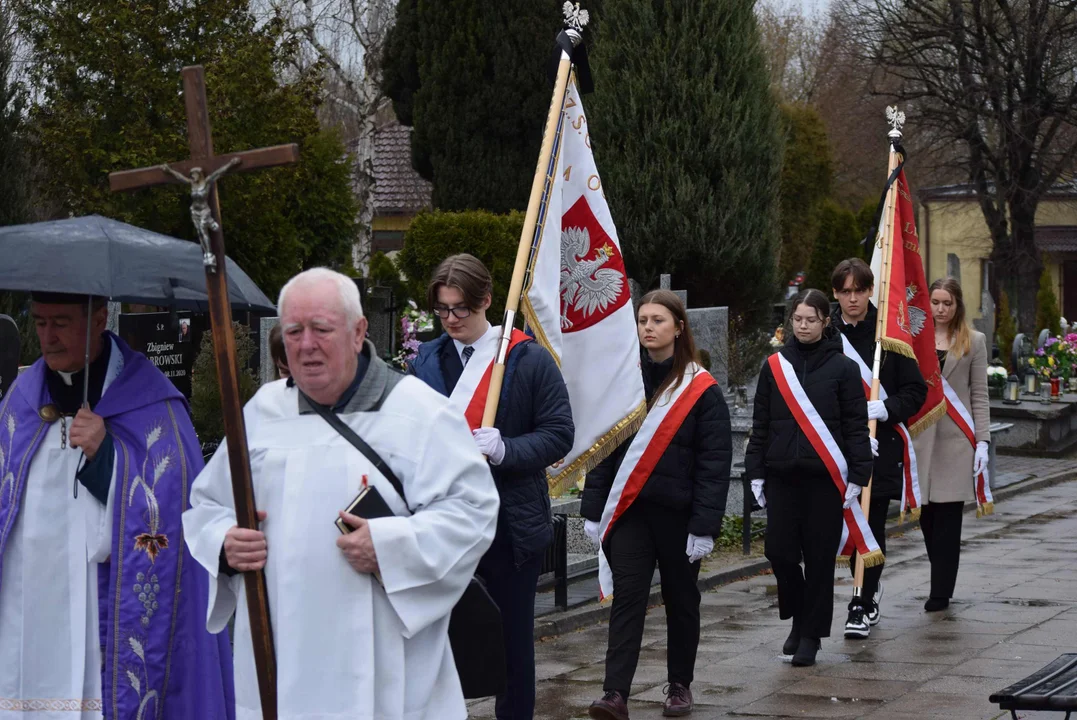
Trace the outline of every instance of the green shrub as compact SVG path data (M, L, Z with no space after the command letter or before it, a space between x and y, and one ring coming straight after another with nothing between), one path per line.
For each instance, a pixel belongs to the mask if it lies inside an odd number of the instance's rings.
M470 253L485 263L493 278L493 303L487 315L492 324L501 323L523 223L523 214L519 212L500 215L482 211L448 212L435 211L421 214L412 222L405 235L404 247L397 257L397 265L407 278L407 288L420 307L426 306L426 289L429 279L439 264L448 256L459 253Z
M193 424L202 445L212 445L224 439L225 433L218 378L211 331L203 334L199 350L192 369L192 396L190 402ZM248 369L251 356L256 350L248 327L237 322L233 322L237 361L241 369L238 376L241 403L245 404L257 391L258 383L253 373Z
M1061 332L1059 303L1055 292L1049 271L1045 269L1041 276L1037 298L1036 333L1043 329L1048 329L1053 337L1059 337Z

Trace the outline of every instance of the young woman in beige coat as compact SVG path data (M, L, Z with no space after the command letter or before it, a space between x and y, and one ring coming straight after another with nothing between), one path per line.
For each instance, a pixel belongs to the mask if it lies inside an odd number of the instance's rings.
M931 612L947 608L955 587L959 562L963 508L964 502L975 501L974 479L987 466L990 422L987 382L988 351L985 335L970 328L967 322L961 287L957 279L948 278L935 281L931 287L931 303L935 326L935 339L943 375L973 417L977 444L975 449L948 414L914 440L923 505L920 522L931 566L931 589L924 611Z

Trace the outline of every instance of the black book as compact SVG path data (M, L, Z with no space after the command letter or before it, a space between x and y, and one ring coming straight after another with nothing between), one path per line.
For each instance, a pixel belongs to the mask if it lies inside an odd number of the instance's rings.
M390 517L395 515L376 488L372 486L366 486L361 491L345 510L349 514L364 518L368 520L383 517ZM355 529L347 525L339 516L335 523L341 533L347 535Z

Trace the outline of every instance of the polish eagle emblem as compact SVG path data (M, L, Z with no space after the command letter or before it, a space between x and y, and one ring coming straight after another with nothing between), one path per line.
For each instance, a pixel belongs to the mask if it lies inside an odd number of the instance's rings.
M927 313L922 309L913 305L912 302L918 292L918 288L914 285L909 285L906 290L906 298L908 305L908 314L909 330L912 336L916 337L921 333L925 326L927 317Z
M624 275L620 270L604 266L615 256L615 250L608 241L595 249L593 257L589 257L592 252L590 233L587 227L566 227L561 234L561 251L562 265L560 273L561 311L561 330L570 330L575 324L567 317L572 309L587 319L596 312L603 313L610 305L615 305L623 293L625 280Z

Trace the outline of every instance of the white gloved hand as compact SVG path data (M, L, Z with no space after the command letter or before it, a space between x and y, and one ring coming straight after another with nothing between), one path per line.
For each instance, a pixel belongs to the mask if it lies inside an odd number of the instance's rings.
M872 453L873 457L879 457L879 442L877 438L869 438L870 440Z
M596 545L600 545L600 526L598 522L589 520L585 520L584 525L584 531L587 537L591 539Z
M861 493L862 487L854 483L848 482L846 490L844 503L843 507L846 509L851 508L854 502L856 502Z
M489 460L490 464L497 466L504 460L505 452L505 445L500 432L497 428L491 427L474 429L473 436L479 449Z
M876 420L882 422L886 422L888 418L888 412L883 401L876 400L874 401L868 401L868 416L869 420Z
M989 459L989 443L981 441L977 443L974 458L974 468L973 473L974 477L978 477L982 473L987 470Z
M709 536L696 536L689 533L686 548L686 553L690 563L695 563L711 553L714 546L713 537Z
M760 478L751 480L751 488L756 500L760 507L766 507L766 502L764 494L764 479Z

